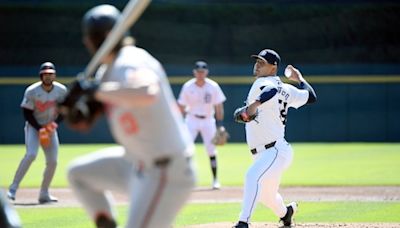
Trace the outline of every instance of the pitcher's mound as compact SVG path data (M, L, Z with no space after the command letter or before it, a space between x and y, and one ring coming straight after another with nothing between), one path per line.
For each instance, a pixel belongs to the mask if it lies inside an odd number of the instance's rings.
M326 228L362 228L393 228L400 227L400 223L304 223L300 224L295 224L297 225L292 227L296 227L319 228L323 227ZM223 222L221 223L214 223L197 225L185 226L185 228L230 228L236 224L234 223L227 222ZM275 223L269 223L255 222L250 224L249 228L274 228L283 227Z

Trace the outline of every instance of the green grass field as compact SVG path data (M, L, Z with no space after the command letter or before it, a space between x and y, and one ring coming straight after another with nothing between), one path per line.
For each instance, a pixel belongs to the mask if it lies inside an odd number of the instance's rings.
M294 152L294 159L292 165L283 176L282 185L287 186L295 186L368 185L400 185L400 144L356 143L323 143L314 144L299 143L293 144ZM245 173L252 161L246 145L233 143L219 148L219 169L220 181L226 186L241 186L243 182ZM7 187L11 182L17 167L25 152L25 147L21 145L0 145L0 186ZM66 187L66 168L71 159L110 145L82 145L62 145L59 152L59 163L55 178L52 183L52 187ZM36 187L40 184L44 167L44 156L41 151L21 184L21 187ZM197 146L195 158L198 169L199 185L209 185L211 181L211 172L209 166L209 161L202 146Z
M400 185L400 144L358 143L318 143L314 144L296 143L293 146L295 153L293 164L283 177L282 185L289 186L371 186ZM400 222L400 203L396 202L301 202L301 211L296 218L296 222ZM91 223L81 208L20 208L18 210L25 227L91 227ZM219 148L219 168L220 180L224 186L242 186L245 173L247 168L251 163L251 157L245 144L230 144ZM198 224L214 222L235 222L241 207L239 203L228 203L226 204L188 204L179 215L176 222L176 227L192 224ZM6 188L10 183L19 162L25 153L23 145L1 145L0 150L0 186ZM52 187L66 187L66 167L71 160L78 156L111 145L62 145L59 154L59 165ZM202 146L198 145L195 157L200 185L207 186L211 184L211 176L208 159ZM41 181L44 164L44 156L41 152L21 184L21 187L38 187ZM265 221L274 222L278 221L268 209L259 204L253 217L253 221ZM118 207L120 224L125 220L126 207Z
M327 223L328 222L351 222L355 223L368 222L387 222L389 223L400 222L400 218L398 215L400 208L400 203L358 202L320 202L316 203L310 202L301 202L301 212L296 215L296 222L300 223L321 222ZM59 228L75 228L92 227L91 222L81 208L68 208L17 208L21 218L24 223L24 227ZM176 220L175 227L180 227L188 225L221 222L235 222L240 210L240 204L236 203L227 203L225 204L190 204L186 206L178 216ZM277 222L277 219L270 210L260 204L255 211L252 222ZM118 207L119 220L119 224L124 224L126 217L127 207Z

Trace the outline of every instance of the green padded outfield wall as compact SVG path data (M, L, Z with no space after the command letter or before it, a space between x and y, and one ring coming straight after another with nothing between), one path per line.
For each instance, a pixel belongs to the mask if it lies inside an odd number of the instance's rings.
M318 104L303 107L298 110L290 110L288 119L287 138L290 141L304 142L315 141L340 142L358 141L377 142L396 142L400 141L399 131L400 127L400 108L398 104L400 99L400 83L380 83L376 84L366 83L345 84L341 83L313 84L318 96ZM0 86L0 96L7 99L1 99L0 104L2 111L0 143L23 143L23 118L19 107L25 86L18 85ZM220 84L228 99L225 104L225 124L231 135L231 141L239 142L244 140L244 125L233 123L232 114L235 108L242 105L249 89L250 85L240 85ZM94 131L87 134L81 134L73 132L65 128L64 124L61 125L60 138L62 143L113 142L107 127L106 121L103 119L96 124ZM179 94L180 85L173 85L174 93Z

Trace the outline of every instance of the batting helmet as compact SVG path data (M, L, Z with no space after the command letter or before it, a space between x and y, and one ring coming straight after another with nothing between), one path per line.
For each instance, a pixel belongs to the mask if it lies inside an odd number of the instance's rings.
M39 71L39 75L41 75L45 73L51 73L55 74L56 72L54 64L50 62L44 62L46 63L41 64Z
M84 34L88 36L92 39L97 39L100 37L104 39L106 35L112 28L116 22L121 13L118 9L111 5L103 4L105 5L100 5L92 8L88 11L86 13L83 18L82 25L82 29Z

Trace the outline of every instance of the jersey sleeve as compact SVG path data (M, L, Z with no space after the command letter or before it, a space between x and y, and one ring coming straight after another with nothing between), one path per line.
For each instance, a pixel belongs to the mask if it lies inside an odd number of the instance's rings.
M135 87L144 87L149 86L160 83L160 79L158 75L153 71L146 68L136 68L128 66L123 68L122 69L123 73L122 71L123 78L120 80L124 83L127 83L131 84Z
M61 102L64 98L67 92L67 90L66 86L62 85L64 84L59 83L58 86L59 90L57 100L56 98L57 102Z
M290 91L290 95L291 97L289 102L289 106L297 109L302 106L306 104L309 96L309 92L306 90L302 90L295 87L291 85L288 85Z
M219 104L225 101L226 100L226 96L224 94L222 90L218 84L216 84L214 88L215 88L215 98L214 105Z
M28 88L25 92L24 95L23 99L21 103L20 107L32 110L34 110L34 102L33 95L33 91Z
M269 91L273 89L277 89L277 86L273 83L271 81L265 80L256 80L253 84L249 92L247 99L247 104L250 104L256 101L259 97L264 91ZM266 102L263 104L268 103L270 102Z
M261 94L264 92L267 92L273 90L277 90L277 86L269 81L267 81L262 84L261 84L254 88L255 90L256 88L256 93L255 93L253 98L249 104L250 104L256 101L256 100L260 101L259 99ZM268 109L274 106L276 101L277 100L271 99L276 96L276 91L272 96L271 98L264 102L263 101L259 108Z

